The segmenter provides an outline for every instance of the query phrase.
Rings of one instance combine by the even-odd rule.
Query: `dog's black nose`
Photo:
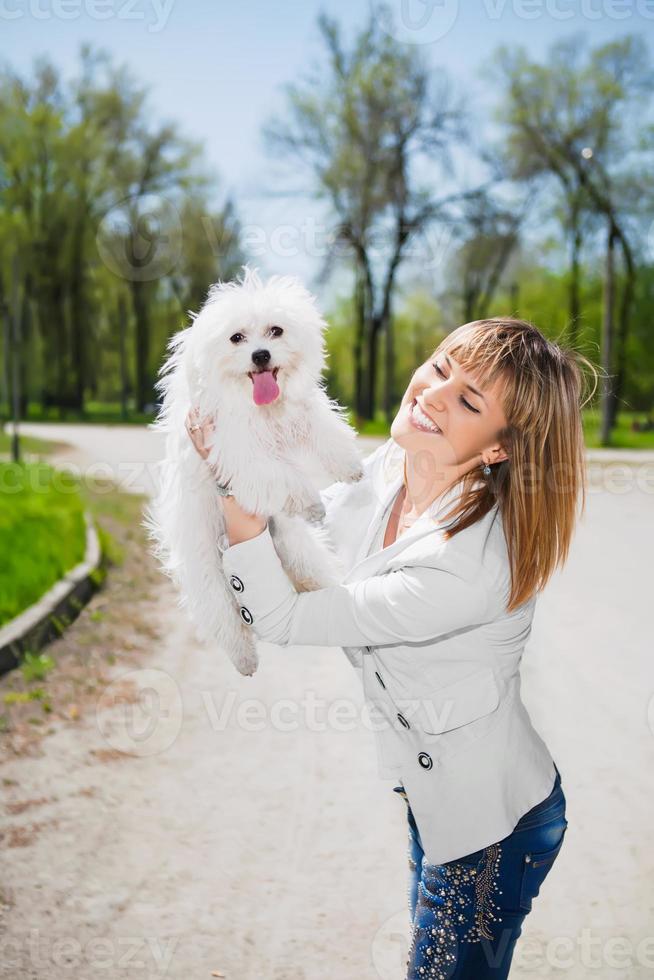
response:
[[[253,352],[251,356],[254,363],[257,367],[262,367],[268,364],[270,360],[271,356],[269,351],[265,349],[260,349]]]

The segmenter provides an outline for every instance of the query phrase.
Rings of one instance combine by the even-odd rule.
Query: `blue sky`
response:
[[[186,135],[204,141],[208,165],[219,175],[221,192],[235,196],[243,223],[260,229],[254,262],[265,272],[296,272],[311,282],[319,262],[311,252],[309,228],[327,219],[322,207],[310,198],[278,196],[280,187],[290,186],[291,180],[282,181],[277,165],[267,157],[260,134],[263,122],[284,107],[283,85],[298,78],[322,53],[315,19],[323,5],[312,0],[282,0],[275,4],[252,0],[235,3],[205,0],[0,0],[0,55],[15,68],[26,72],[37,55],[48,53],[66,77],[76,73],[79,45],[86,40],[110,50],[117,62],[126,62],[141,82],[151,86],[151,106],[157,117],[177,120]],[[426,0],[392,0],[397,13],[394,30],[404,43],[416,45],[435,67],[444,67],[458,88],[467,91],[482,120],[493,99],[478,71],[499,43],[522,43],[533,56],[542,58],[550,41],[583,30],[593,45],[633,32],[654,39],[654,0]],[[328,9],[350,33],[365,22],[370,8],[367,0],[330,0]]]

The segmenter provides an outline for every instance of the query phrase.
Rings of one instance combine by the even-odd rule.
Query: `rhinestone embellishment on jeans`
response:
[[[442,865],[424,865],[419,887],[419,892],[407,965],[411,965],[416,975],[429,980],[450,980],[458,958],[459,943],[476,942],[483,938],[492,938],[490,922],[502,920],[498,914],[499,907],[492,897],[497,884],[502,846],[498,843],[486,847],[478,865],[473,867],[453,861]],[[462,931],[466,923],[471,923]]]

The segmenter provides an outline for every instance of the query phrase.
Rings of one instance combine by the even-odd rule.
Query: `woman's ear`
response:
[[[493,453],[492,463],[498,463],[509,459],[508,455],[504,450],[500,444],[489,449],[489,452]]]

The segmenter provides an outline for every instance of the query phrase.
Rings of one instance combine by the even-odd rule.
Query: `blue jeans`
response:
[[[521,818],[510,835],[498,842],[459,858],[439,865],[425,862],[418,829],[406,793],[401,785],[393,788],[405,798],[409,828],[409,907],[412,923],[412,939],[407,961],[406,980],[488,980],[504,980],[508,975],[516,942],[521,933],[522,923],[560,851],[568,823],[565,816],[566,804],[559,771],[556,767],[556,778],[550,794]]]

